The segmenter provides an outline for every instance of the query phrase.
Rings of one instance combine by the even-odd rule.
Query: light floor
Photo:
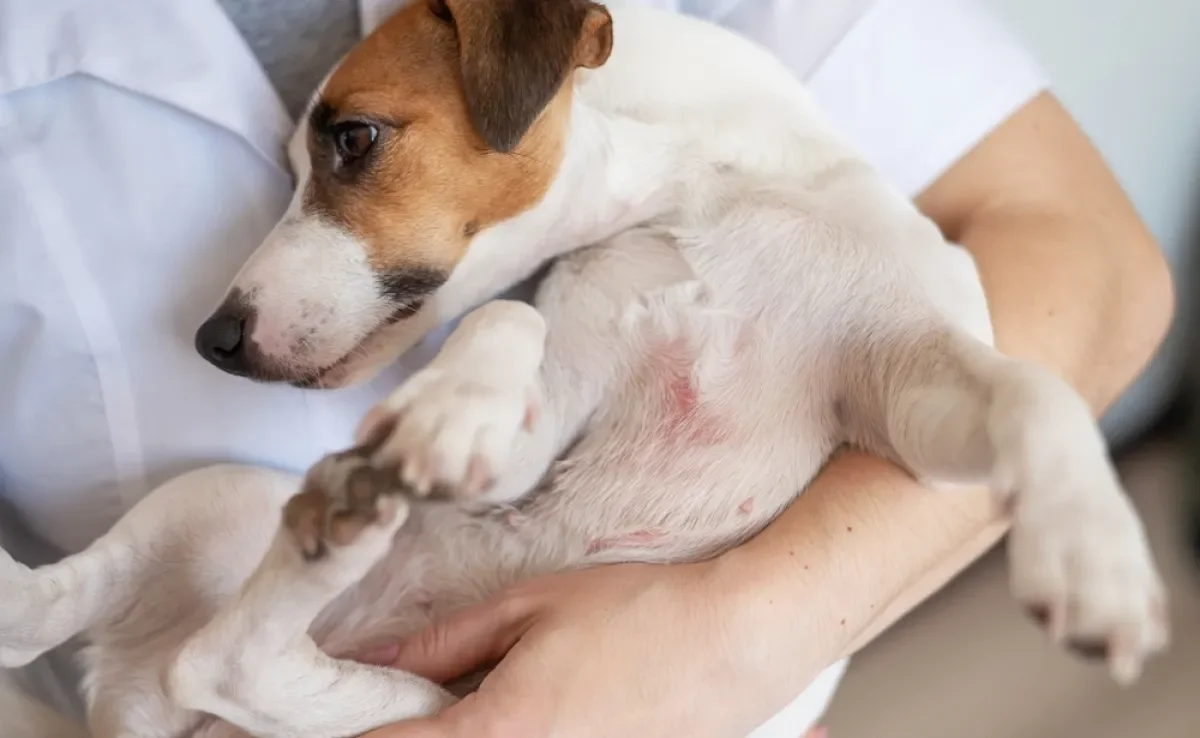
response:
[[[1130,455],[1120,466],[1130,493],[1143,515],[1172,596],[1173,643],[1170,652],[1154,661],[1137,686],[1124,690],[1110,683],[1100,669],[1081,665],[1053,649],[1007,596],[1002,549],[989,555],[948,588],[876,641],[854,660],[827,719],[831,738],[1200,738],[1200,568],[1189,559],[1182,544],[1181,503],[1178,488],[1182,458],[1176,445],[1160,443]]]

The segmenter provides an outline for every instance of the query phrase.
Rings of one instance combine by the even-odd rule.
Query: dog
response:
[[[464,315],[436,358],[368,415],[356,446],[318,461],[303,480],[268,470],[226,466],[189,473],[155,490],[87,551],[34,571],[0,559],[6,599],[0,605],[0,664],[16,666],[82,632],[89,637],[87,693],[92,736],[336,738],[435,712],[454,702],[456,693],[411,674],[336,658],[378,641],[397,639],[527,576],[610,562],[684,562],[715,556],[757,533],[796,497],[838,447],[850,443],[897,462],[931,485],[988,484],[1014,521],[1009,544],[1012,592],[1063,642],[1104,655],[1114,677],[1128,682],[1168,639],[1163,590],[1140,522],[1122,491],[1086,404],[1066,383],[1047,371],[994,350],[986,303],[972,260],[843,141],[791,73],[759,46],[704,22],[653,10],[577,0],[421,0],[403,8],[349,54],[323,84],[290,149],[299,182],[292,204],[196,335],[199,353],[224,371],[258,380],[332,389],[368,379],[436,326]],[[491,298],[550,265],[533,303]]]

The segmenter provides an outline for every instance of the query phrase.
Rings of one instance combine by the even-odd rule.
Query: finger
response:
[[[350,655],[349,658],[360,663],[378,666],[391,666],[398,657],[401,645],[397,642],[390,642],[366,647]]]
[[[439,683],[448,682],[500,661],[525,632],[531,619],[531,613],[514,611],[510,605],[501,600],[493,600],[464,610],[408,639],[401,644],[392,665],[397,668],[413,672]]]

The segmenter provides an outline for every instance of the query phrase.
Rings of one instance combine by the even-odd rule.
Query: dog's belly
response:
[[[352,653],[372,644],[407,636],[452,611],[477,602],[519,580],[583,565],[636,561],[662,563],[698,560],[721,553],[752,536],[777,516],[812,479],[838,443],[832,418],[815,402],[806,408],[786,382],[777,386],[787,397],[775,397],[749,359],[731,375],[738,383],[705,389],[679,378],[687,375],[654,360],[631,378],[562,461],[554,464],[540,485],[514,506],[474,514],[451,505],[422,505],[398,535],[396,548],[359,585],[332,605],[314,627],[313,635],[326,651],[336,655]],[[798,371],[788,378],[799,385],[818,381]]]

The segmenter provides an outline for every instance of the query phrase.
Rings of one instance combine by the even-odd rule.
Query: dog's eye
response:
[[[366,155],[372,148],[377,138],[378,132],[376,127],[369,124],[357,122],[350,122],[339,125],[335,130],[335,144],[342,164],[349,164]]]
[[[453,24],[454,20],[453,16],[445,0],[428,0],[428,5],[432,14],[440,20],[446,23]]]

